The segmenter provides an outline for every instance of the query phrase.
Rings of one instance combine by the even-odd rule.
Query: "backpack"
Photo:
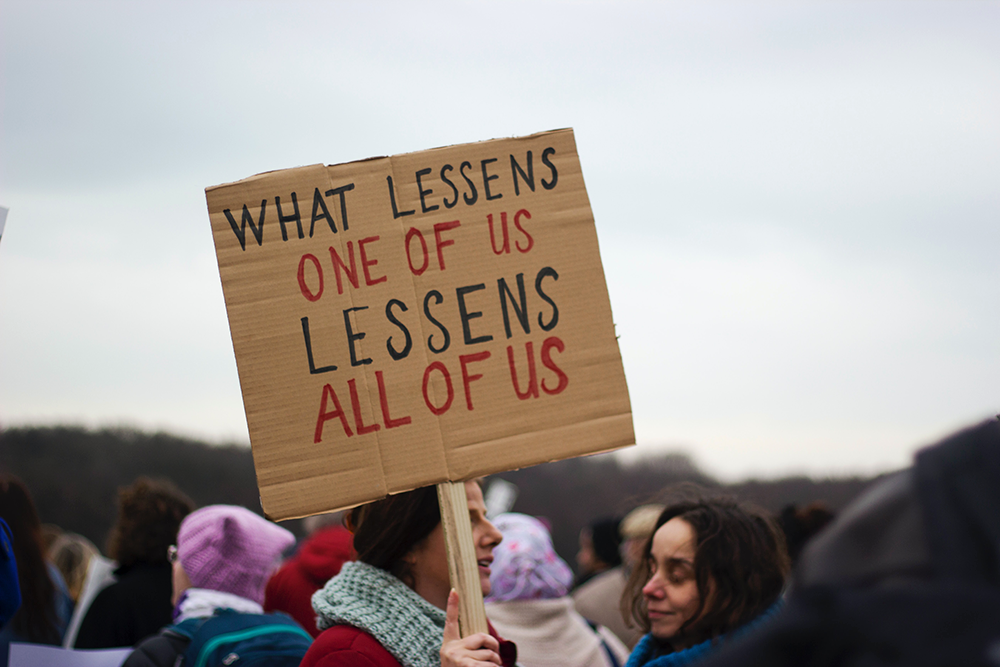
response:
[[[175,632],[190,638],[190,642],[183,654],[183,666],[188,667],[253,667],[265,665],[269,667],[298,667],[312,641],[312,637],[288,616],[279,613],[263,614],[238,613],[230,609],[220,609],[212,617],[189,619],[172,627]]]

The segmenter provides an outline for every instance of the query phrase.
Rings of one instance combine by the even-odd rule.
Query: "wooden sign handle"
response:
[[[448,560],[449,574],[452,586],[459,594],[460,603],[459,614],[460,631],[462,637],[481,632],[486,633],[488,629],[473,538],[464,482],[446,482],[437,485],[437,489]]]

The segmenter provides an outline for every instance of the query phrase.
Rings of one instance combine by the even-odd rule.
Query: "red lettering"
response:
[[[320,410],[316,426],[314,437],[314,443],[320,443],[322,440],[323,427],[326,421],[336,417],[340,418],[342,425],[347,436],[351,437],[353,434],[347,421],[346,416],[338,399],[336,394],[331,385],[327,384],[323,387]],[[327,411],[328,405],[328,399],[332,399],[335,409],[332,413]]]
[[[503,242],[502,246],[498,249],[496,243],[494,228],[494,219],[492,213],[487,214],[492,249],[495,254],[499,255],[510,252],[510,245],[508,225],[506,212],[501,212],[501,225]]]
[[[445,413],[450,408],[454,398],[454,390],[449,372],[442,362],[437,361],[430,364],[425,371],[423,379],[423,384],[422,388],[424,399],[426,404],[433,414],[439,416]],[[446,383],[447,391],[447,398],[444,404],[440,407],[435,407],[432,403],[428,392],[430,373],[434,370],[438,370],[443,376]]]
[[[300,289],[303,295],[310,301],[314,302],[320,299],[324,288],[323,275],[319,260],[314,255],[307,253],[300,260],[297,277]],[[308,287],[305,280],[305,268],[306,260],[310,260],[314,264],[319,280],[319,285],[318,289],[314,294]]]
[[[517,398],[521,400],[525,400],[532,397],[537,398],[539,395],[535,361],[533,353],[533,343],[529,340],[525,346],[528,363],[528,372],[529,378],[528,387],[526,391],[522,393],[519,388],[513,348],[512,346],[507,346],[507,353],[512,382]]]
[[[410,424],[412,420],[410,416],[394,419],[390,417],[386,388],[382,371],[375,371],[379,392],[381,409],[386,428],[388,429]]]
[[[488,351],[484,351],[478,353],[466,355],[461,355],[459,358],[461,366],[464,389],[467,403],[467,409],[472,412],[473,406],[471,397],[470,386],[471,382],[483,378],[482,374],[469,375],[468,370],[468,364],[481,361],[488,359],[492,354]]]
[[[405,237],[405,243],[408,260],[412,274],[419,276],[428,268],[429,262],[429,255],[427,245],[421,232],[415,228],[410,228]],[[411,241],[414,236],[418,238],[422,247],[423,255],[423,265],[418,269],[414,266],[412,259],[411,246]]]
[[[343,286],[341,274],[341,268],[347,274],[347,278],[355,288],[359,287],[358,277],[352,241],[347,241],[347,246],[350,265],[350,269],[344,263],[333,246],[329,248],[331,259],[335,269],[338,290],[338,294],[343,294]]]
[[[541,382],[541,389],[550,395],[555,395],[564,391],[568,383],[568,376],[551,360],[550,350],[554,348],[561,353],[565,348],[564,343],[557,337],[549,337],[543,342],[540,357],[543,365],[556,373],[559,379],[558,385],[551,390],[547,387],[544,378]]]
[[[383,275],[382,277],[376,279],[372,279],[368,268],[377,265],[378,261],[368,259],[365,247],[366,243],[374,242],[379,240],[379,235],[362,239],[358,241],[358,247],[366,285],[370,286],[387,281],[387,276]]]
[[[520,219],[522,216],[530,220],[532,215],[525,209],[521,209],[514,215],[514,225],[527,239],[527,246],[522,249],[520,242],[515,242],[515,245],[519,252],[526,253],[532,249],[534,241],[530,234],[528,234],[520,224]]]
[[[442,240],[441,233],[456,228],[460,226],[460,221],[455,221],[437,223],[433,226],[435,238],[436,249],[439,261],[440,270],[445,271],[445,263],[442,250],[446,246],[454,245],[455,241],[451,239]]]
[[[363,418],[361,412],[361,408],[355,379],[350,379],[348,382],[353,413],[358,434],[361,435],[378,431],[382,427],[377,422],[370,425],[364,425]]]

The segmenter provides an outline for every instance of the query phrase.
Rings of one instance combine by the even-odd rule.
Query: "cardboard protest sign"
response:
[[[330,166],[316,165],[267,173],[207,189],[206,193],[264,512],[273,519],[286,519],[347,507],[425,485],[463,479],[625,446],[634,442],[628,393],[614,330],[595,228],[571,129],[512,139],[496,140]]]

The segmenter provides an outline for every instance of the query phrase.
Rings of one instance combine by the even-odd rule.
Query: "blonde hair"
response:
[[[78,601],[88,570],[91,558],[100,553],[96,546],[86,538],[76,533],[63,533],[55,538],[48,551],[48,559],[55,565],[62,575],[74,603]]]

